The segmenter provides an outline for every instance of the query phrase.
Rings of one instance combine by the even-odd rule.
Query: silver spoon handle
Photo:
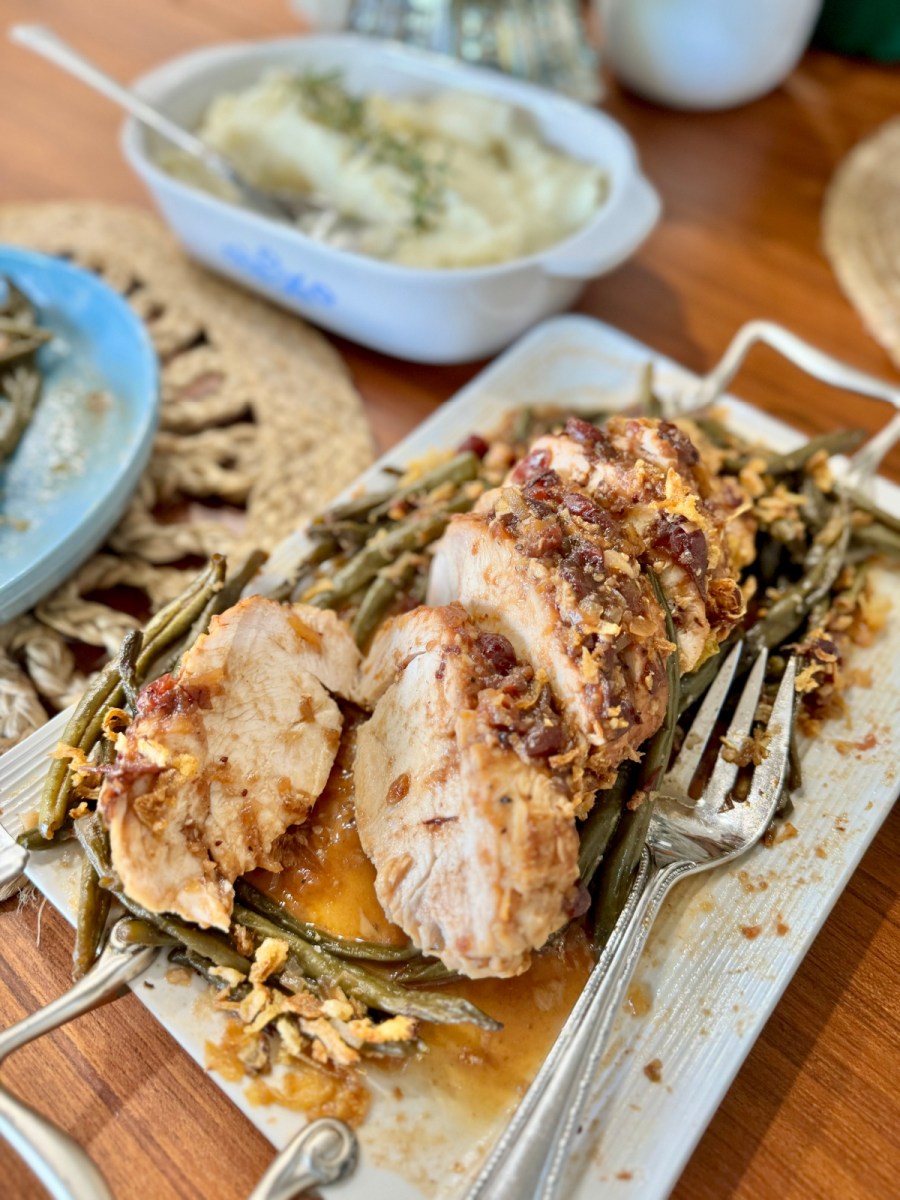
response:
[[[15,24],[9,30],[10,40],[35,52],[60,67],[120,106],[168,140],[189,154],[207,159],[219,158],[194,135],[166,117],[137,94],[116,81],[71,47],[48,28],[39,25]]]
[[[356,1165],[358,1147],[355,1135],[343,1122],[330,1118],[322,1118],[303,1128],[272,1163],[248,1200],[290,1200],[310,1188],[334,1183],[349,1174]]]
[[[112,1200],[112,1195],[100,1171],[80,1145],[50,1121],[0,1087],[0,1134],[34,1172],[55,1200]],[[0,1061],[23,1045],[113,998],[125,984],[145,970],[158,952],[158,947],[127,945],[120,947],[109,942],[94,967],[64,995],[0,1034]]]
[[[572,1046],[576,1056],[580,1054],[598,1004],[602,1003],[615,970],[620,951],[643,911],[650,868],[648,851],[644,849],[639,871],[618,921],[576,1004],[528,1091],[495,1146],[467,1196],[467,1200],[518,1200],[533,1193],[550,1151],[550,1143],[545,1135],[548,1121],[555,1125],[560,1117],[556,1110],[561,1084],[560,1070],[569,1059]]]

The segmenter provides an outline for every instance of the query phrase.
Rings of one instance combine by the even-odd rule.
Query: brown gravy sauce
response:
[[[444,1095],[457,1099],[476,1120],[487,1121],[513,1105],[527,1088],[581,990],[594,962],[583,931],[572,927],[558,943],[536,955],[527,973],[508,980],[463,980],[442,986],[442,992],[465,997],[504,1024],[502,1030],[490,1033],[468,1025],[446,1026],[422,1025],[421,1036],[429,1049],[414,1070]],[[249,880],[296,916],[340,935],[403,945],[407,940],[402,931],[387,919],[374,892],[375,870],[362,850],[355,824],[352,789],[353,732],[345,739],[327,786],[303,828],[292,865],[279,874],[256,872]],[[404,1071],[394,1063],[366,1067],[386,1073],[402,1089]]]

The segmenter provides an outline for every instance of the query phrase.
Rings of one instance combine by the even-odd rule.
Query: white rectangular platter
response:
[[[768,849],[760,847],[736,866],[680,885],[658,923],[637,977],[651,1007],[641,1018],[622,1011],[596,1087],[589,1119],[571,1173],[571,1194],[579,1200],[602,1195],[650,1200],[667,1196],[700,1136],[827,915],[884,819],[898,793],[897,750],[900,725],[900,577],[879,570],[875,585],[893,604],[887,626],[871,648],[854,650],[851,666],[871,672],[872,686],[850,689],[848,719],[830,725],[802,750],[805,782],[791,819],[797,834]],[[356,488],[376,485],[382,464],[401,465],[432,449],[454,447],[473,431],[489,431],[511,405],[556,405],[585,412],[632,402],[641,370],[650,357],[662,396],[683,394],[696,384],[696,377],[633,340],[591,319],[571,316],[548,321],[516,345],[361,478]],[[375,1077],[373,1111],[360,1131],[361,1165],[354,1178],[332,1190],[348,1200],[405,1200],[460,1197],[499,1127],[475,1124],[459,1101],[418,1080],[414,1070],[403,1076],[403,1099]],[[165,962],[152,967],[153,991],[134,984],[137,995],[195,1060],[204,1064],[204,1043],[220,1039],[222,1017],[201,999],[202,984],[192,989],[165,984]],[[35,806],[48,751],[59,735],[59,717],[0,760],[0,819],[16,834],[19,813]],[[33,855],[28,876],[72,920],[74,891],[73,850]],[[744,434],[785,450],[803,441],[799,434],[742,402],[725,401],[729,424]],[[280,1148],[303,1122],[298,1113],[250,1106],[242,1087],[211,1076],[256,1126]],[[305,544],[297,535],[287,540],[270,561],[265,585],[275,585]],[[873,481],[878,503],[900,515],[900,489],[882,479]],[[872,748],[841,754],[835,742],[859,742],[873,732]],[[652,1083],[643,1068],[654,1059],[661,1060],[661,1081]],[[751,941],[740,928],[761,927]]]

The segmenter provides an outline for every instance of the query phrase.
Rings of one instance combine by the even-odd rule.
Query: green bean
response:
[[[179,945],[176,939],[149,922],[136,918],[122,918],[117,924],[117,934],[119,941],[125,944],[144,945],[175,946]]]
[[[105,888],[134,916],[160,930],[191,951],[211,960],[216,965],[233,969],[247,976],[251,965],[247,959],[237,953],[223,935],[216,932],[198,929],[170,915],[153,913],[131,899],[123,891],[111,865],[108,836],[98,813],[92,813],[79,818],[75,823],[75,832],[84,853],[93,866],[101,886]]]
[[[470,1023],[486,1029],[499,1029],[500,1024],[463,999],[426,992],[410,991],[387,978],[357,964],[348,963],[241,905],[235,904],[234,920],[261,935],[286,941],[300,968],[307,977],[330,986],[337,986],[369,1007],[385,1012],[437,1023],[455,1024]]]
[[[137,707],[137,694],[139,687],[136,675],[136,664],[143,642],[143,634],[138,630],[131,630],[125,634],[118,654],[115,660],[115,667],[119,675],[126,702],[132,714],[135,714]]]
[[[900,533],[884,524],[875,523],[853,529],[850,542],[855,546],[864,548],[871,554],[880,554],[896,558],[900,555]]]
[[[480,469],[480,459],[471,451],[463,451],[445,463],[439,465],[412,482],[397,489],[389,500],[385,500],[370,510],[368,517],[370,522],[374,522],[386,516],[395,505],[413,496],[427,494],[441,486],[450,483],[458,485],[476,478]]]
[[[664,612],[667,636],[674,648],[669,654],[666,663],[667,684],[668,684],[666,713],[662,727],[652,739],[642,760],[639,771],[639,787],[646,792],[654,792],[668,768],[679,713],[680,695],[680,667],[677,632],[669,603],[656,574],[652,570],[647,573],[657,599]]]
[[[535,421],[535,415],[534,410],[530,407],[526,406],[518,410],[515,423],[512,432],[512,440],[515,445],[527,441],[531,434]]]
[[[315,524],[325,527],[332,521],[355,520],[366,517],[373,508],[392,500],[396,493],[394,489],[386,489],[376,492],[366,492],[355,498],[338,505],[327,511],[322,517],[317,519]]]
[[[409,560],[404,563],[402,559],[379,573],[367,589],[352,624],[351,630],[357,645],[363,648],[391,605],[407,585],[411,582],[416,570],[415,561]]]
[[[460,979],[459,973],[450,969],[438,960],[434,960],[423,956],[393,972],[391,977],[395,982],[409,985],[428,984],[441,984],[450,982]]]
[[[403,946],[346,938],[327,932],[312,924],[300,921],[284,909],[281,904],[257,890],[243,880],[235,882],[235,895],[247,908],[272,921],[280,927],[310,943],[321,947],[337,957],[394,963],[407,961],[419,956],[419,951],[409,943]]]
[[[60,828],[52,840],[45,838],[37,827],[20,832],[16,838],[17,843],[30,852],[35,851],[42,851],[51,849],[74,836],[74,831],[70,822],[66,822]]]
[[[595,898],[593,944],[598,951],[608,938],[627,899],[647,836],[653,809],[653,795],[669,765],[680,702],[680,677],[677,635],[670,607],[658,579],[653,572],[648,572],[656,596],[665,613],[667,637],[677,647],[669,654],[666,665],[668,689],[666,716],[660,730],[650,739],[636,773],[635,796],[643,795],[637,808],[624,806]]]
[[[844,505],[831,519],[838,525],[838,532],[829,544],[814,544],[808,553],[804,565],[805,573],[799,582],[788,587],[771,606],[765,616],[750,629],[745,640],[746,657],[754,657],[764,648],[773,649],[793,634],[818,601],[827,596],[843,567],[850,534],[850,527]]]
[[[343,602],[354,592],[369,583],[381,569],[394,561],[404,552],[422,549],[442,533],[449,521],[451,513],[471,507],[469,500],[459,498],[437,512],[423,516],[417,516],[399,524],[384,536],[372,539],[362,550],[334,574],[329,591],[316,593],[308,602],[318,607],[333,608]]]
[[[637,809],[624,808],[611,850],[607,855],[594,902],[592,943],[596,952],[602,949],[609,937],[624,906],[633,882],[635,870],[646,842],[653,807],[650,796],[646,795]]]
[[[648,360],[642,368],[638,388],[638,395],[636,403],[636,410],[639,415],[652,418],[662,418],[664,415],[662,403],[654,390],[654,370],[652,361]]]
[[[609,846],[620,818],[625,795],[631,779],[630,764],[623,764],[612,787],[599,793],[591,810],[580,829],[579,872],[582,883],[589,886]]]
[[[722,450],[731,450],[734,446],[734,439],[732,434],[725,423],[709,415],[694,417],[696,424],[711,442],[718,448]]]
[[[76,981],[81,978],[94,962],[103,939],[112,899],[111,894],[101,886],[96,872],[88,857],[82,859],[77,905],[76,935],[73,956],[73,977]]]
[[[848,493],[850,500],[855,507],[872,516],[880,524],[900,534],[900,517],[880,507],[869,497],[863,493],[854,490]]]
[[[818,435],[792,451],[770,455],[767,461],[766,469],[770,474],[779,475],[791,474],[801,470],[816,453],[824,450],[829,456],[841,453],[848,453],[857,447],[866,437],[865,431],[858,429],[846,429]]]

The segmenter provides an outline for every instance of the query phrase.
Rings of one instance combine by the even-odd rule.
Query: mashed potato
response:
[[[274,71],[246,90],[221,95],[209,106],[199,130],[200,137],[222,153],[249,181],[265,189],[284,192],[314,192],[327,198],[342,214],[362,220],[368,227],[361,250],[399,264],[427,268],[453,268],[503,262],[537,252],[571,235],[591,219],[604,200],[607,182],[597,166],[573,159],[543,142],[530,115],[492,98],[450,91],[415,97],[353,96],[345,90],[340,73],[293,75]],[[171,160],[166,165],[178,175],[188,176],[184,166]]]

